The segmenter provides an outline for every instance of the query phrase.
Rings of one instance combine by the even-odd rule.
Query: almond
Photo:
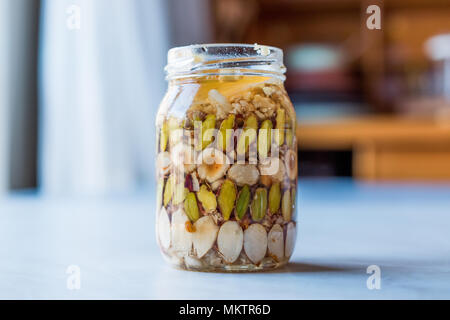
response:
[[[188,218],[182,209],[179,209],[173,213],[172,217],[171,238],[173,250],[179,255],[183,256],[187,255],[191,252],[192,246],[192,233],[186,230],[186,224],[189,220]]]
[[[193,245],[196,252],[198,258],[202,258],[213,246],[216,240],[219,228],[215,223],[212,217],[208,216],[205,216],[196,221],[194,225],[195,231],[193,234]]]
[[[282,261],[284,257],[284,240],[283,229],[279,224],[275,224],[269,232],[268,237],[268,251],[271,256],[278,262]]]
[[[264,227],[260,224],[254,223],[247,228],[244,233],[244,248],[245,252],[248,257],[253,263],[258,264],[263,259],[266,254],[267,248],[267,233]]]
[[[165,208],[163,207],[162,207],[159,213],[158,220],[158,232],[159,242],[162,248],[166,250],[170,247],[171,239],[171,227],[169,218]]]
[[[285,249],[285,255],[286,257],[290,257],[292,254],[294,250],[295,243],[296,237],[296,227],[294,223],[292,222],[290,222],[287,226],[286,232]]]
[[[221,227],[218,234],[217,241],[218,249],[226,263],[230,264],[236,261],[240,254],[242,250],[243,244],[243,233],[242,229],[239,224],[235,221],[226,221]]]

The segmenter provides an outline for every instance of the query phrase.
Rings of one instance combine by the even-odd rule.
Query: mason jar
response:
[[[157,143],[157,189],[156,230],[157,238],[162,254],[170,264],[182,269],[202,271],[259,271],[277,268],[287,263],[293,252],[296,239],[297,145],[295,132],[296,118],[292,104],[284,88],[285,70],[282,50],[274,47],[242,44],[204,44],[169,49],[167,70],[168,90],[159,108],[156,121]]]

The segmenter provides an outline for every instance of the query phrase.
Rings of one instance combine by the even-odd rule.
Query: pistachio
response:
[[[250,144],[251,144],[256,140],[257,136],[258,123],[257,119],[254,115],[250,115],[245,121],[243,131],[238,140],[236,150],[238,155],[243,155],[248,151]]]
[[[200,189],[197,193],[197,196],[202,205],[206,212],[212,212],[217,209],[217,204],[216,197],[213,192],[209,191],[206,185],[201,185]]]
[[[289,190],[286,190],[283,195],[282,202],[282,211],[283,219],[286,221],[290,221],[291,217],[291,213],[292,209],[291,204],[292,206],[291,198],[291,194]]]
[[[284,240],[283,229],[279,224],[275,224],[271,229],[268,234],[268,251],[271,256],[278,262],[282,261],[282,260],[284,256]]]
[[[249,115],[249,117],[245,120],[244,124],[244,128],[247,129],[254,129],[255,133],[258,128],[258,122],[257,118],[253,115]]]
[[[166,151],[167,146],[169,138],[168,122],[164,122],[162,125],[160,135],[160,149],[162,152]]]
[[[205,216],[197,220],[194,224],[195,231],[193,234],[193,245],[196,252],[198,258],[202,258],[212,247],[216,241],[217,235],[219,228],[214,222],[213,218],[210,216]]]
[[[232,181],[227,179],[223,183],[219,193],[218,200],[218,204],[221,211],[222,215],[225,220],[228,220],[232,211],[233,210],[236,198],[236,188],[233,182]]]
[[[285,155],[285,164],[286,170],[288,175],[291,180],[295,180],[297,178],[298,172],[297,154],[293,151],[292,150],[288,150]]]
[[[235,163],[237,164],[232,165],[228,172],[228,178],[232,180],[239,186],[247,185],[251,186],[257,183],[259,178],[259,172],[255,165],[249,164],[241,164]]]
[[[205,149],[213,140],[214,138],[214,132],[216,120],[216,116],[213,114],[208,114],[202,124],[202,130],[201,136],[202,134],[201,145],[201,150]]]
[[[177,183],[174,188],[173,197],[172,201],[173,205],[177,205],[181,204],[184,200],[186,195],[189,191],[188,189],[184,187],[184,183]]]
[[[285,136],[284,130],[285,126],[285,110],[281,108],[280,107],[277,111],[276,120],[276,132],[274,136],[276,142],[279,146],[283,145]]]
[[[244,232],[244,249],[247,256],[253,263],[258,264],[263,259],[266,254],[267,248],[267,233],[264,227],[261,224],[255,223],[249,226]]]
[[[271,214],[274,214],[278,212],[280,205],[281,198],[280,183],[278,182],[271,186],[269,193],[269,210]]]
[[[270,150],[271,144],[272,130],[273,126],[272,121],[267,119],[267,120],[263,121],[260,128],[258,136],[258,153],[260,158],[265,158],[267,157]]]
[[[159,214],[158,219],[158,236],[159,242],[162,248],[167,250],[170,246],[171,238],[171,227],[169,218],[166,209],[162,207]]]
[[[294,223],[295,222],[290,222],[287,226],[286,231],[285,250],[285,255],[286,257],[290,257],[292,254],[294,250],[296,235],[296,227]]]
[[[164,206],[167,206],[171,200],[172,199],[173,191],[173,180],[174,180],[172,176],[169,176],[169,177],[166,182],[165,188],[164,189],[163,202]]]
[[[217,243],[220,254],[222,255],[225,262],[230,264],[236,261],[240,254],[242,250],[243,242],[243,231],[239,224],[235,221],[226,221],[221,227],[218,234],[217,239]]]
[[[232,115],[229,115],[227,119],[223,120],[220,126],[219,131],[218,144],[218,148],[223,151],[229,150],[229,146],[233,135],[233,131],[235,119],[235,115],[231,114]]]
[[[253,200],[251,204],[250,211],[251,209],[251,215],[254,221],[260,221],[265,216],[267,209],[267,190],[264,188],[257,188],[255,192]]]
[[[192,237],[193,233],[186,231],[186,224],[189,220],[184,211],[180,208],[172,214],[171,233],[171,240],[173,249],[175,253],[179,256],[184,256],[188,255],[191,251],[192,247]]]
[[[251,193],[248,185],[245,185],[241,190],[238,195],[237,201],[236,204],[236,214],[235,214],[237,219],[242,219],[247,211],[250,200]]]
[[[184,202],[184,209],[186,214],[189,218],[190,220],[196,222],[199,218],[199,211],[197,201],[195,194],[196,193],[190,192],[186,195],[186,198]]]

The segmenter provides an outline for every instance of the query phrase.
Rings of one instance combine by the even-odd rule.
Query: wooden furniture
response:
[[[430,70],[430,62],[425,53],[424,46],[425,41],[436,34],[450,32],[450,2],[446,0],[299,0],[214,0],[212,5],[214,38],[216,42],[236,42],[270,44],[284,49],[287,57],[292,46],[314,43],[338,45],[345,53],[345,68],[353,73],[360,86],[358,90],[372,111],[384,113],[396,111],[398,98],[429,90],[424,80]],[[369,5],[378,5],[381,9],[381,30],[370,30],[366,28],[366,20],[369,16],[365,11]]]
[[[315,124],[299,123],[297,130],[297,136],[299,148],[314,150],[353,150],[353,174],[355,178],[368,180],[393,179],[413,179],[450,180],[450,121],[446,122],[428,118],[410,118],[390,116],[370,116]]]
[[[214,0],[212,5],[214,38],[216,42],[236,42],[268,44],[285,49],[287,65],[297,45],[326,44],[337,47],[336,51],[345,53],[341,68],[357,84],[348,98],[343,89],[337,92],[320,92],[311,99],[300,86],[286,86],[295,105],[312,102],[361,101],[361,111],[376,114],[424,113],[432,114],[434,110],[433,104],[416,103],[433,95],[434,91],[431,74],[434,69],[424,49],[425,42],[434,35],[450,32],[450,0],[276,0]],[[450,124],[437,122],[433,119],[392,117],[369,117],[322,124],[300,124],[298,135],[300,147],[315,150],[353,150],[353,172],[355,177],[362,179],[450,179]],[[378,5],[381,9],[381,30],[369,30],[366,26],[368,5]],[[334,78],[332,71],[324,81],[343,82]],[[290,72],[296,72],[291,63],[288,67],[288,79],[292,79]]]

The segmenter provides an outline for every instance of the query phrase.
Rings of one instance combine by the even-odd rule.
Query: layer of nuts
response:
[[[158,154],[156,163],[158,176],[157,201],[158,206],[157,221],[158,241],[164,254],[181,267],[201,270],[233,265],[238,266],[259,265],[263,263],[282,263],[288,260],[293,250],[296,232],[295,220],[297,175],[297,145],[295,137],[295,116],[292,105],[281,83],[262,82],[243,88],[237,80],[236,85],[239,89],[227,95],[220,94],[220,85],[216,88],[209,88],[208,94],[197,94],[182,118],[174,116],[169,107],[163,109],[166,113],[158,116]]]

